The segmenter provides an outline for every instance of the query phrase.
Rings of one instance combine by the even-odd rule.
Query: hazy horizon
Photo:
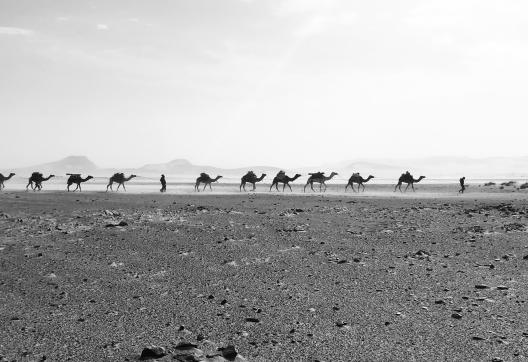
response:
[[[24,167],[57,160],[71,154],[85,155],[101,167],[131,167],[183,158],[198,164],[230,168],[248,165],[306,166],[360,159],[403,159],[432,156],[509,157],[526,155],[524,141],[528,112],[524,106],[528,76],[528,3],[517,1],[413,1],[402,3],[385,0],[368,2],[297,0],[180,0],[165,2],[128,0],[73,2],[65,0],[51,1],[5,0],[0,3],[0,85],[2,136],[0,147],[0,165]]]

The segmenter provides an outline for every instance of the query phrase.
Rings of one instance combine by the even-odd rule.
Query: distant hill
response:
[[[408,170],[415,176],[426,175],[427,179],[458,178],[462,176],[469,178],[489,179],[496,178],[528,178],[528,157],[499,157],[479,158],[457,157],[429,157],[410,159],[398,159],[343,161],[338,163],[307,167],[298,167],[294,169],[283,169],[289,174],[299,173],[303,175],[300,181],[305,180],[309,172],[324,171],[328,174],[333,170],[340,174],[335,180],[346,180],[354,172],[359,172],[365,177],[372,173],[377,179],[395,179],[402,173]],[[204,165],[196,165],[185,159],[175,159],[165,163],[149,164],[136,168],[100,168],[85,156],[70,156],[57,161],[13,170],[19,175],[28,175],[34,171],[63,175],[67,173],[74,173],[91,174],[95,176],[109,176],[115,172],[133,173],[145,177],[158,177],[162,173],[171,179],[181,181],[192,181],[202,172],[208,173],[212,176],[223,175],[225,181],[236,182],[249,170],[253,170],[256,174],[265,173],[269,176],[264,180],[269,181],[282,168],[274,166],[261,166],[255,165],[236,168],[222,168]]]
[[[46,163],[29,167],[21,168],[14,170],[18,174],[29,174],[34,171],[39,171],[45,173],[51,173],[59,175],[67,173],[80,173],[85,174],[97,172],[99,169],[96,164],[84,156],[69,156],[58,161]]]
[[[190,179],[194,179],[202,172],[208,173],[212,176],[221,175],[225,178],[238,179],[248,171],[253,170],[256,174],[265,173],[268,175],[274,175],[281,169],[273,166],[249,166],[238,168],[234,168],[230,169],[204,165],[195,165],[184,159],[176,159],[166,163],[154,164],[148,164],[137,169],[138,174],[150,175],[153,174],[158,175],[162,173],[168,175],[174,175]]]

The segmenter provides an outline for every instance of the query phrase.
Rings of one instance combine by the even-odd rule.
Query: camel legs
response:
[[[78,188],[81,193],[82,191],[81,186],[80,182],[79,185],[78,183],[74,191],[72,192],[75,192]]]
[[[362,186],[363,193],[365,191],[365,187],[364,184],[358,184],[358,193],[359,191],[359,186]]]
[[[33,188],[33,183],[30,181],[29,181],[26,187],[26,191],[28,191],[29,186],[31,185],[32,190]]]
[[[209,185],[210,191],[212,191],[212,187],[210,182]]]
[[[255,191],[256,189],[256,185],[257,184],[253,183],[253,189],[250,191]]]
[[[409,186],[413,184],[412,183],[408,183],[410,184],[407,184],[407,186],[404,191],[405,192],[406,192]],[[414,188],[413,189],[414,191]]]
[[[400,182],[395,186],[394,193],[399,187],[400,193],[402,191],[401,188],[401,183]]]
[[[107,186],[106,191],[107,192],[108,192],[109,187],[112,192],[113,190],[112,185],[113,183],[114,182],[110,181]]]
[[[241,182],[240,187],[239,185],[239,190],[241,193],[242,190],[243,185],[244,187],[244,191],[245,189],[245,182]]]

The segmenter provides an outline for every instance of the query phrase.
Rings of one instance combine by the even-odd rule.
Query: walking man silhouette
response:
[[[166,183],[165,176],[166,175],[162,174],[160,180],[160,182],[162,186],[160,190],[161,193],[166,192]]]
[[[463,177],[459,179],[460,184],[461,188],[459,191],[459,193],[464,193],[465,189],[465,177]]]

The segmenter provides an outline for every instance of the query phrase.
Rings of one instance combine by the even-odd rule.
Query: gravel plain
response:
[[[221,360],[222,348],[235,346],[240,361],[520,361],[528,360],[528,211],[526,194],[467,194],[460,197],[387,197],[256,194],[222,195],[207,194],[171,195],[118,193],[2,192],[0,200],[0,361],[136,361],[146,346],[163,346],[168,354],[159,360],[186,360],[175,353],[184,342],[203,352],[203,360]]]

